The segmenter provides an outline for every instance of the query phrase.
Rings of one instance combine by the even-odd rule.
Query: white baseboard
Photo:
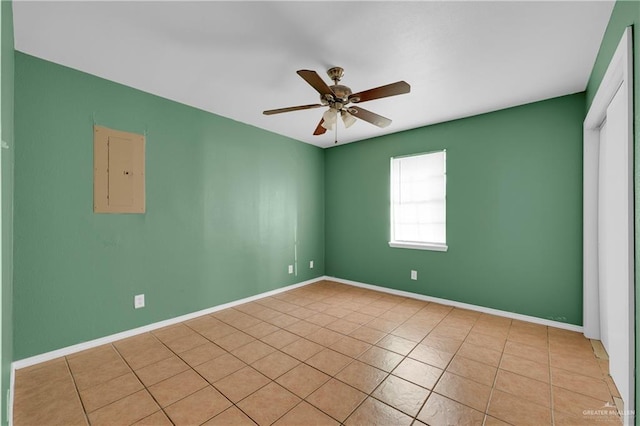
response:
[[[64,356],[133,336],[209,314],[225,309],[271,296],[320,281],[326,280],[381,292],[449,306],[457,307],[494,315],[558,328],[583,333],[583,327],[516,313],[434,297],[339,278],[327,276],[321,276],[313,279],[284,287],[195,312],[100,338],[52,351],[13,362],[11,368],[9,415],[11,415],[13,405],[15,370],[23,368]],[[8,417],[11,423],[12,417]]]
[[[288,291],[320,281],[325,280],[327,276],[321,276],[313,279],[287,286],[209,308],[165,320],[122,332],[70,346],[12,362],[12,371],[27,367],[44,362],[116,341],[172,325],[205,315],[264,298]],[[13,386],[11,390],[13,392]]]
[[[11,426],[14,396],[15,371],[20,369],[119,340],[165,327],[242,304],[268,297],[297,288],[325,280],[400,296],[471,310],[494,315],[577,332],[583,333],[583,327],[516,313],[475,305],[399,290],[328,276],[321,276],[313,279],[291,285],[227,303],[133,329],[96,339],[45,353],[13,362],[11,366],[9,404],[7,417]]]
[[[578,332],[583,333],[583,327],[551,320],[490,308],[481,306],[423,295],[406,291],[398,290],[334,277],[326,276],[324,279],[331,281],[368,289],[395,295],[446,305],[504,317],[533,323]]]
[[[451,306],[533,323],[582,333],[584,327],[551,320],[465,303],[399,290],[328,276],[321,276],[313,279],[291,285],[198,311],[122,332],[70,346],[12,362],[12,371],[23,368],[102,345],[186,321],[204,315],[210,314],[225,309],[271,296],[320,281],[327,280],[395,295]],[[11,397],[13,394],[13,386],[11,386]]]

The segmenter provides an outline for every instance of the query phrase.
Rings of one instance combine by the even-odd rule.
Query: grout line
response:
[[[85,408],[84,403],[81,398],[79,392],[75,378],[71,370],[67,357],[64,357],[65,364],[68,372],[71,377],[74,387],[76,395],[76,396],[80,402],[81,406],[85,419],[87,422],[87,424],[90,424],[89,420],[88,415]]]
[[[181,357],[180,357],[179,353],[176,352],[166,344],[157,337],[154,333],[150,332],[149,332],[155,339],[177,357],[188,366],[190,370],[194,372],[204,380],[207,384],[208,385],[191,393],[173,402],[166,407],[168,407],[181,401],[189,397],[199,391],[206,388],[207,386],[211,386],[213,388],[218,392],[232,404],[232,406],[236,406],[236,404],[232,401],[225,395],[221,392],[211,383],[203,376],[192,366]],[[164,407],[156,400],[156,401],[161,408],[161,409],[170,421],[175,425],[173,421],[166,412]],[[161,383],[164,381],[183,373],[184,372],[180,372],[170,377],[164,379],[159,382],[158,382],[153,385]],[[206,337],[197,332],[187,325],[186,326],[198,334],[206,339]],[[219,413],[212,417],[206,420],[205,421],[205,422],[227,410],[229,407],[228,408]],[[186,325],[184,322],[183,323],[179,323],[173,326],[175,326],[181,324],[182,324]],[[152,393],[148,391],[154,399],[155,401],[155,398]],[[143,386],[145,386],[145,389],[149,389],[144,384],[143,382]],[[180,338],[181,337],[177,337],[177,338],[172,340],[174,340]],[[161,360],[157,362],[160,362],[164,360]],[[229,374],[229,375],[234,373],[236,372],[234,372]],[[195,347],[202,346],[200,345],[199,345]],[[227,353],[229,353],[230,354],[231,353],[227,351]],[[203,345],[205,344],[207,343],[203,343]],[[150,364],[148,365],[152,365],[154,364]],[[239,407],[236,408],[240,409]],[[187,371],[189,370],[184,370]],[[238,371],[240,370],[235,370]]]
[[[120,352],[115,345],[114,342],[109,344],[113,349],[120,357],[130,370],[136,377],[136,378],[140,383],[144,389],[151,397],[156,403],[160,409],[174,426],[175,424],[168,415],[160,403],[156,398],[149,390],[145,384],[140,378],[136,372],[129,363]],[[151,335],[151,332],[146,332]],[[132,337],[137,337],[136,335]],[[161,360],[156,362],[161,362]],[[122,399],[126,397],[120,398]]]
[[[485,413],[483,422],[483,426],[486,422],[486,420],[489,415],[489,409],[496,387],[498,376],[504,355],[509,335],[511,331],[511,327],[513,326],[513,319],[509,323],[509,327],[505,338],[505,342],[502,350],[500,356],[500,358],[496,367],[496,372],[491,388],[488,400],[485,409]]]
[[[442,372],[433,385],[432,388],[427,396],[427,398],[425,398],[425,400],[421,405],[414,416],[412,416],[414,422],[416,421],[418,416],[423,409],[427,402],[431,396],[435,391],[435,388],[442,378],[443,374],[444,376],[445,369],[442,369]],[[453,307],[452,309],[450,309],[448,313],[439,320],[436,324],[429,332],[421,341],[421,342],[428,336],[439,326],[444,320],[454,309]],[[409,319],[414,317],[417,313],[421,311],[422,309],[419,311],[418,311],[412,315]],[[457,353],[462,345],[463,344],[461,344],[456,351],[456,353]],[[398,367],[396,366],[392,371],[390,374]],[[401,362],[401,363],[408,357],[408,353],[407,356]],[[430,302],[427,302],[428,304],[424,306],[428,306],[429,303],[430,305]],[[454,354],[455,357],[455,352]],[[448,363],[447,366],[449,365]]]

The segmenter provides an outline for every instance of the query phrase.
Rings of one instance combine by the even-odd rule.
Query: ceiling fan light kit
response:
[[[376,99],[403,94],[410,92],[410,85],[404,81],[400,81],[386,85],[355,93],[348,87],[339,83],[344,74],[344,69],[340,67],[332,67],[326,72],[334,84],[329,87],[314,70],[300,70],[296,72],[320,94],[320,103],[269,110],[264,111],[263,114],[270,115],[294,111],[317,108],[325,106],[330,107],[324,113],[313,134],[318,135],[324,134],[328,130],[336,130],[336,144],[337,142],[337,116],[339,111],[346,129],[354,124],[357,118],[368,122],[382,128],[386,127],[391,124],[392,120],[359,107],[346,105],[353,103],[360,103]]]
[[[352,115],[348,112],[343,110],[342,112],[341,110],[341,116],[346,129],[347,128],[348,128],[356,122],[356,120],[353,115]]]

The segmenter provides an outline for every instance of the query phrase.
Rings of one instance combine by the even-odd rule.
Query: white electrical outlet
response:
[[[314,262],[312,259],[309,263],[310,270],[311,269],[315,268],[314,267]]]
[[[134,298],[134,308],[137,309],[145,307],[145,295],[143,294],[139,294],[141,295],[135,295]]]
[[[418,279],[417,276],[418,275],[416,270],[411,270],[411,280],[416,280]]]
[[[288,272],[289,274],[293,274],[294,270],[293,265],[289,265],[288,268]]]

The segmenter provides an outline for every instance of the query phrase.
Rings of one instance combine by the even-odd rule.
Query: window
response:
[[[446,150],[422,154],[391,158],[391,235],[389,246],[394,247],[442,251],[447,251],[446,238]]]

